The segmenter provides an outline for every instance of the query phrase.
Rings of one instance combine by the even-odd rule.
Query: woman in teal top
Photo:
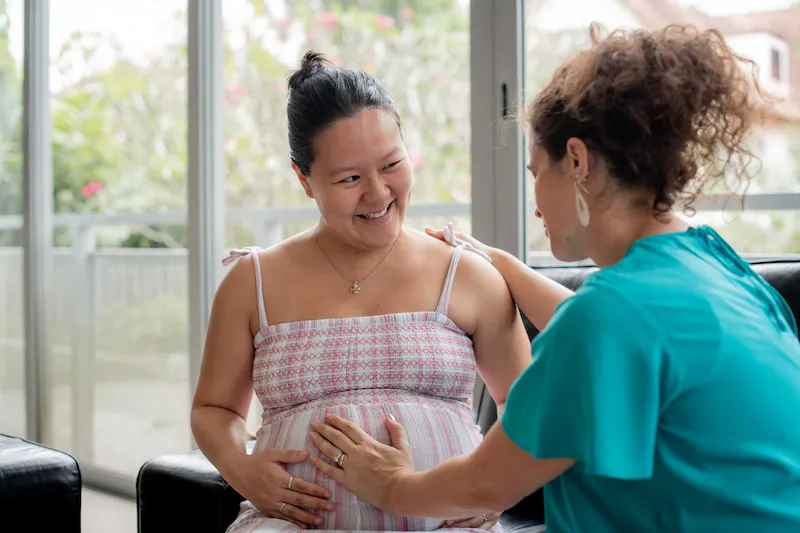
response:
[[[399,514],[453,519],[500,511],[545,485],[547,533],[670,532],[782,533],[800,530],[800,348],[795,320],[783,298],[766,283],[709,227],[690,228],[671,212],[673,204],[687,202],[723,176],[745,179],[744,166],[749,154],[744,143],[758,103],[747,94],[755,85],[718,34],[671,26],[659,32],[616,32],[601,40],[593,32],[593,46],[564,63],[529,107],[530,169],[535,179],[537,215],[542,219],[555,257],[569,262],[589,257],[600,267],[573,296],[505,253],[484,248],[504,277],[521,309],[542,331],[532,344],[533,362],[513,386],[500,420],[474,452],[415,474],[400,421],[387,420],[393,446],[377,443],[344,419],[333,417],[315,426],[310,439],[339,465],[316,459],[316,466],[373,504]]]

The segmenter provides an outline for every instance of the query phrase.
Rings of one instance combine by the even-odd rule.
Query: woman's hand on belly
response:
[[[409,443],[403,431],[390,432],[392,446],[383,445],[372,438],[351,422],[337,416],[330,416],[325,418],[325,423],[312,422],[310,436],[315,445],[336,464],[333,465],[313,455],[310,460],[318,470],[328,475],[368,503],[378,508],[391,511],[387,506],[395,480],[407,473],[414,473],[414,465]]]
[[[273,448],[242,457],[232,469],[235,473],[235,479],[230,480],[232,486],[262,513],[268,517],[291,521],[300,527],[322,524],[322,519],[311,514],[306,510],[315,509],[333,511],[334,507],[328,500],[331,496],[328,490],[301,479],[291,477],[283,465],[301,463],[307,460],[309,455],[307,451],[295,451]]]

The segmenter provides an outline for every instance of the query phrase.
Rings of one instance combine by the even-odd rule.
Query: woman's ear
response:
[[[308,178],[301,170],[294,161],[293,161],[291,166],[300,182],[307,196],[308,197],[314,199],[314,194],[310,182]]]
[[[567,144],[566,156],[568,159],[570,167],[569,170],[573,176],[577,176],[581,179],[585,179],[590,173],[592,169],[592,155],[585,143],[581,140],[575,137],[568,139]]]

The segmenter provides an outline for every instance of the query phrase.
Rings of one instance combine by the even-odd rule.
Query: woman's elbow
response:
[[[512,495],[506,494],[502,487],[498,486],[491,474],[487,472],[485,475],[487,478],[487,482],[475,487],[473,495],[473,508],[496,513],[501,513],[514,506],[520,500]]]

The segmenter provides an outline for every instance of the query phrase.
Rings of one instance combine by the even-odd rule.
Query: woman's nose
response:
[[[541,219],[543,218],[540,212],[537,207],[537,209],[535,209],[535,213],[534,213],[536,217]]]
[[[379,176],[368,180],[367,188],[364,192],[364,197],[366,201],[376,201],[385,199],[391,195],[390,189],[385,181]]]

